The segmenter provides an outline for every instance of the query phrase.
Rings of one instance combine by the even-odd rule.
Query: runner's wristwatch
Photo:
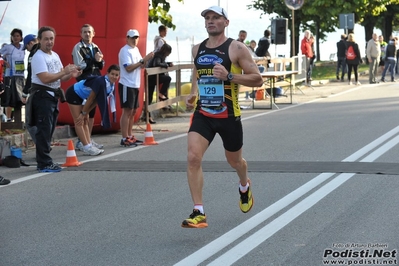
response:
[[[230,81],[234,78],[234,75],[230,72],[227,76],[227,80]]]

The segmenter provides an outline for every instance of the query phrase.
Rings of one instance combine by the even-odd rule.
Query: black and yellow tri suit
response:
[[[231,62],[229,55],[229,46],[234,39],[228,38],[223,44],[215,48],[209,48],[205,45],[208,39],[204,40],[200,45],[194,61],[197,71],[197,79],[199,82],[203,76],[213,76],[213,69],[215,62],[217,62],[224,66],[227,70],[233,74],[242,74],[242,69]],[[237,117],[241,116],[240,105],[239,107],[238,99],[239,93],[238,84],[228,81],[221,81],[223,85],[224,95],[224,101],[218,106],[205,106],[201,100],[201,87],[198,83],[199,95],[197,103],[196,111],[208,117],[218,118]]]

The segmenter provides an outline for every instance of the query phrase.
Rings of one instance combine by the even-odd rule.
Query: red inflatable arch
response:
[[[72,63],[72,50],[74,46],[80,39],[80,29],[82,25],[87,23],[92,25],[95,30],[95,36],[92,41],[100,47],[104,55],[105,64],[102,74],[105,74],[108,67],[112,64],[118,64],[118,54],[121,47],[126,44],[126,32],[130,29],[137,29],[140,34],[140,41],[138,46],[143,57],[146,53],[146,47],[148,20],[148,1],[120,0],[70,0],[66,1],[40,0],[39,9],[39,27],[46,26],[50,26],[54,28],[56,32],[54,51],[59,54],[64,65]],[[73,126],[73,120],[68,107],[67,103],[60,103],[60,114],[58,120],[59,124],[68,124]],[[120,129],[119,121],[121,114],[121,110],[116,86],[117,122],[112,125],[112,131]],[[97,109],[93,131],[98,132],[102,131],[100,123],[101,117],[98,109]],[[74,83],[74,78],[69,81],[61,83],[64,90]],[[142,103],[135,116],[136,122],[141,115]],[[143,92],[144,76],[142,76],[142,86],[140,90],[140,99],[143,99]]]

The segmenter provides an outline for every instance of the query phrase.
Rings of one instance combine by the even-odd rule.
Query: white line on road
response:
[[[341,174],[309,196],[280,216],[244,240],[215,260],[209,264],[209,266],[230,265],[248,253],[266,240],[299,216],[341,185],[356,174],[343,173]]]
[[[218,238],[182,260],[175,264],[175,266],[194,265],[198,265],[235,241],[279,211],[283,209],[296,200],[335,174],[333,173],[322,173],[262,211]],[[284,214],[275,220],[280,219],[277,224],[287,222],[287,224],[291,221],[296,218],[295,213],[301,214],[304,210],[300,213],[295,209],[291,211],[294,208],[303,208],[306,206],[311,207],[321,199],[319,194],[315,197],[313,194],[324,192],[325,196],[355,174],[341,174],[320,189],[304,200],[307,200],[306,205],[300,203],[288,211],[293,218],[289,222]],[[399,125],[375,140],[342,161],[356,161],[386,141],[399,132]],[[229,251],[220,257],[222,260],[217,259],[215,264],[209,265],[230,265],[225,260],[233,259],[236,255],[244,256],[246,248],[242,248],[242,243],[236,246],[241,246],[238,253],[234,247],[234,252]],[[380,155],[382,150],[386,151],[391,148],[399,142],[399,135],[368,156],[374,160]],[[259,237],[264,241],[271,236],[270,233],[276,230],[273,234],[282,228],[277,227],[273,222],[264,227],[268,229],[261,229],[264,235]],[[333,190],[329,191],[328,184],[332,187],[336,186]],[[259,231],[254,234],[253,238],[258,237]],[[319,198],[315,203],[311,204],[314,200]],[[257,246],[251,248],[248,252]],[[244,242],[248,245],[247,241]]]
[[[116,152],[110,154],[102,155],[97,157],[82,161],[83,162],[97,161],[112,157],[147,147],[148,146],[140,146],[130,149],[126,149]],[[320,99],[316,99],[305,103],[303,103],[296,105],[292,105],[283,109],[275,110],[270,112],[257,114],[257,115],[250,116],[242,119],[243,121],[252,119],[258,117],[271,114],[277,111],[281,111],[286,110],[300,106],[305,104],[309,104],[318,101],[322,100],[321,97]],[[9,185],[5,186],[0,186],[0,190],[2,188],[6,188],[13,185],[26,181],[50,174],[52,173],[39,173],[13,180],[12,181]],[[183,133],[175,136],[158,141],[158,143],[162,143],[166,142],[183,137],[184,137],[188,134],[187,133]],[[348,90],[337,94],[329,96],[329,97],[333,97],[347,93],[358,89],[361,87],[356,87],[353,89]]]
[[[206,260],[247,233],[248,232],[294,202],[307,193],[331,177],[336,173],[322,173],[276,202],[261,212],[257,214],[240,225],[221,236],[191,255],[174,265],[196,265]],[[339,175],[327,184],[306,198],[257,232],[222,255],[209,265],[228,265],[233,263],[242,257],[281,229],[305,211],[310,208],[323,198],[349,179],[356,174],[343,173]],[[382,136],[345,159],[342,161],[353,161],[357,160],[389,139],[399,133],[399,127],[396,127]],[[399,142],[399,136],[397,136],[365,158],[361,161],[371,161],[376,159]],[[132,149],[126,149],[110,154],[100,156],[83,161],[84,162],[97,161],[129,152],[139,149],[145,148],[147,146],[140,146]],[[317,99],[312,101],[287,107],[282,109],[250,116],[242,119],[243,121],[270,114],[278,111],[282,111],[321,100],[323,99]],[[39,173],[14,180],[7,186],[0,186],[0,188],[4,188],[14,184],[33,179],[50,174],[48,173]],[[184,133],[176,136],[164,139],[157,142],[162,143],[186,136],[188,134]],[[334,97],[359,89],[359,87],[327,97]]]
[[[325,185],[283,214],[261,229],[254,233],[231,249],[209,264],[209,266],[230,265],[237,261],[277,232],[299,216],[300,215],[312,207],[321,200],[352,177],[356,174],[352,173],[342,173]],[[365,158],[360,161],[362,162],[372,162],[388,151],[399,143],[399,136],[395,137],[380,147]],[[369,145],[371,147],[380,141],[380,139],[389,137],[391,132],[399,129],[397,127],[378,139]]]
[[[108,158],[112,157],[126,153],[131,152],[131,151],[144,148],[149,146],[147,146],[141,145],[134,148],[128,148],[109,154],[98,156],[82,161],[81,160],[82,163],[94,161],[99,161]],[[38,173],[36,174],[35,174],[20,178],[14,180],[9,184],[5,186],[0,186],[0,189],[4,188],[26,181],[38,178],[39,177],[51,174],[53,173]],[[163,139],[157,142],[160,143],[166,142],[183,137],[187,135],[187,133],[183,133],[185,134],[180,134],[175,136]]]

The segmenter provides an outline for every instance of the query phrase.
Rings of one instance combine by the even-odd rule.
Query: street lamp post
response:
[[[292,10],[292,27],[291,31],[292,39],[292,45],[291,43],[292,49],[292,56],[295,56],[295,19],[294,15],[295,15],[294,11],[301,8],[303,5],[304,4],[304,0],[285,0],[285,3],[288,8]]]

